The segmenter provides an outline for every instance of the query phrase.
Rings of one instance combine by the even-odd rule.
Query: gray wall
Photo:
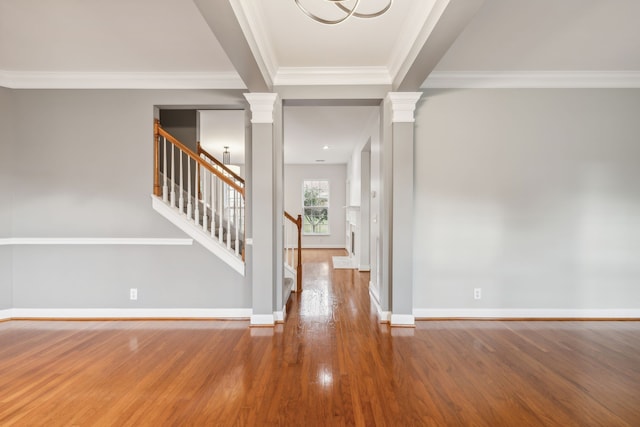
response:
[[[216,107],[242,104],[242,94],[236,91],[74,90],[15,90],[12,109],[16,119],[16,142],[13,148],[12,163],[16,185],[12,204],[13,216],[13,237],[90,237],[157,238],[188,237],[151,209],[152,175],[152,141],[154,105],[163,107],[181,105]],[[247,308],[251,307],[251,288],[244,283],[243,278],[196,243],[191,246],[14,246],[13,267],[14,308],[51,308]],[[129,287],[138,287],[140,294],[138,302],[128,301]]]
[[[14,141],[12,103],[13,91],[0,87],[0,239],[5,239],[11,237],[12,214],[11,210],[13,181],[12,172],[13,168],[12,163],[12,149]],[[12,247],[0,245],[0,310],[12,307]]]
[[[284,202],[285,210],[295,217],[302,214],[303,194],[303,180],[329,180],[330,199],[329,204],[329,217],[330,235],[302,235],[302,247],[313,248],[344,248],[346,243],[346,213],[344,208],[346,204],[346,183],[347,169],[346,164],[315,165],[311,164],[298,165],[286,164],[284,170]]]
[[[530,308],[587,309],[640,308],[640,101],[640,90],[504,90],[427,91],[417,110],[415,141],[415,195],[414,308]],[[474,287],[482,287],[482,300],[473,301]]]
[[[160,115],[159,119],[162,126],[169,133],[195,152],[197,151],[197,111],[192,109],[182,109],[178,110],[174,109],[161,109],[159,113]]]

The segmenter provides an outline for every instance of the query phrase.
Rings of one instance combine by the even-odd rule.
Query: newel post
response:
[[[302,251],[301,253],[302,245],[302,215],[298,214],[296,222],[298,235],[297,233],[297,250],[296,285],[297,291],[299,294],[302,290]]]
[[[154,162],[154,180],[153,195],[160,197],[162,194],[160,185],[159,174],[159,120],[155,118],[154,123],[154,146],[153,150]]]

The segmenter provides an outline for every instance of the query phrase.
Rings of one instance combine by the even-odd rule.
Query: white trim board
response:
[[[228,250],[226,246],[221,243],[216,239],[212,239],[209,233],[205,232],[202,227],[198,226],[191,220],[187,219],[186,215],[178,210],[176,207],[172,207],[168,205],[159,197],[151,195],[153,209],[177,227],[193,238],[205,248],[215,255],[241,275],[245,276],[245,265],[243,260]]]
[[[1,309],[0,312],[0,321],[4,320],[8,320],[11,319],[12,315],[12,309]]]
[[[246,320],[250,318],[252,311],[250,308],[227,308],[225,309],[213,308],[138,308],[134,309],[124,308],[15,308],[4,311],[9,311],[9,318],[26,318],[81,319],[102,318],[125,319],[129,318],[136,319],[154,318],[179,319],[241,319]]]
[[[328,244],[326,245],[318,245],[314,244],[306,245],[303,244],[302,249],[335,249],[346,250],[344,246]]]
[[[279,67],[274,78],[274,86],[311,85],[391,85],[392,79],[387,67],[381,66],[362,66],[360,67]]]
[[[441,71],[443,72],[432,72],[422,85],[421,89],[456,88],[481,89],[504,88],[640,88],[640,72],[636,71],[535,71],[509,72],[486,72],[482,71],[452,72]]]
[[[255,314],[250,315],[250,326],[272,326],[276,323],[275,314],[260,314],[262,315]]]
[[[187,238],[0,238],[0,246],[7,245],[188,245],[193,245],[193,239]]]
[[[246,89],[246,86],[240,77],[236,72],[42,72],[10,71],[0,70],[0,86],[12,89]]]
[[[408,327],[415,327],[415,318],[413,315],[401,314],[391,314],[390,322],[391,326]]]
[[[377,294],[373,288],[371,281],[369,287],[369,292],[372,298],[370,300],[374,305],[377,311],[379,323],[390,323],[391,319],[391,311],[383,311],[381,307],[379,302],[379,298]]]
[[[571,319],[640,319],[640,309],[462,309],[414,308],[413,313],[416,319],[461,318],[476,319],[481,318],[494,319],[511,319],[515,318],[530,319],[558,319],[562,318]]]

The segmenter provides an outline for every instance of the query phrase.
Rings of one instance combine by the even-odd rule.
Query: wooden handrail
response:
[[[245,197],[245,192],[244,187],[239,185],[234,181],[212,166],[183,144],[161,127],[158,120],[156,118],[154,127],[155,139],[155,145],[158,146],[158,136],[163,136],[173,144],[179,148],[200,165],[215,175],[220,179]],[[154,177],[154,195],[156,190],[156,180],[158,183],[158,189],[159,187],[159,165],[154,158],[154,162],[156,170]],[[154,153],[159,159],[159,155],[156,154],[154,148]]]
[[[292,222],[297,225],[297,219],[287,212],[285,210],[284,215],[284,216]]]
[[[204,154],[208,159],[224,170],[224,171],[232,176],[244,186],[245,182],[243,178],[238,175],[208,152],[202,148],[200,143],[198,140],[197,145],[197,151],[198,155]]]
[[[301,240],[302,230],[302,215],[298,215],[297,218],[285,211],[284,210],[284,215],[286,219],[287,219],[296,225],[298,233],[297,234],[297,254],[296,277],[296,286],[297,292],[302,292],[302,259],[301,248],[302,244]]]

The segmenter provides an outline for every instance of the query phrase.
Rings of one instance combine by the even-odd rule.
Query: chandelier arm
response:
[[[357,7],[357,3],[354,7],[352,15],[358,18],[374,18],[380,16],[389,10],[392,6],[393,0],[389,0],[388,4],[382,9],[380,11],[369,14],[356,13],[355,10]],[[346,12],[350,12],[350,10],[345,6],[337,2],[336,1],[335,6]]]
[[[343,11],[347,12],[346,16],[340,19],[336,20],[328,20],[317,16],[309,11],[301,4],[300,0],[295,0],[296,5],[309,17],[314,20],[320,23],[330,25],[334,25],[339,24],[343,22],[352,16],[353,16],[358,5],[360,0],[355,0],[355,6],[350,10],[344,6],[339,5]]]

